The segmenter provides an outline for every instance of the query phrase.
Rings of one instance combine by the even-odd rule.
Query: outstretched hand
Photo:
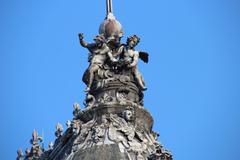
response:
[[[83,40],[84,38],[84,37],[83,33],[79,33],[78,35],[80,40]]]

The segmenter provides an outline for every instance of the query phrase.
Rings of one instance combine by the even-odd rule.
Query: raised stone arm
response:
[[[94,43],[88,43],[83,40],[84,38],[84,37],[83,33],[79,33],[78,35],[79,37],[80,45],[85,48],[90,49],[96,46]]]
[[[83,33],[79,33],[78,35],[79,37],[80,45],[86,48],[88,44],[89,43],[87,43],[83,40],[84,38]]]

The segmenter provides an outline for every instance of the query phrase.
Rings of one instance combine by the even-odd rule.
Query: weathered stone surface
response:
[[[109,22],[115,19],[107,19],[113,17],[112,12],[109,12],[100,31],[104,33],[96,36],[93,43],[88,43],[84,41],[83,34],[79,34],[80,44],[90,52],[89,57],[89,66],[83,76],[83,82],[87,84],[85,103],[85,109],[81,109],[79,104],[75,103],[73,111],[73,119],[66,122],[67,130],[64,132],[62,124],[57,124],[55,133],[56,137],[55,142],[49,145],[49,150],[45,151],[38,142],[42,139],[34,132],[32,140],[32,146],[31,150],[27,150],[25,157],[19,149],[18,154],[18,160],[30,160],[34,159],[47,160],[172,160],[172,156],[170,152],[164,149],[162,145],[157,140],[159,135],[152,130],[153,119],[150,113],[144,108],[143,99],[144,95],[143,92],[147,89],[142,76],[138,69],[138,58],[148,63],[148,53],[134,50],[141,39],[135,35],[128,37],[125,44],[121,44],[122,29],[120,25]],[[111,0],[107,0],[108,7],[111,6]],[[109,8],[108,11],[113,10]]]
[[[107,145],[95,146],[87,149],[79,150],[70,158],[67,160],[129,160],[129,159],[126,154],[121,152],[118,145],[116,144],[109,144],[111,145]]]
[[[120,105],[117,103],[115,103],[115,104],[99,106],[99,107],[88,109],[90,110],[84,110],[79,117],[80,117],[80,120],[84,122],[87,122],[93,119],[93,117],[100,118],[104,115],[111,114],[116,114],[120,115],[130,106],[126,105]],[[152,130],[153,120],[153,119],[149,112],[145,109],[141,107],[134,107],[134,116],[135,126],[143,129],[149,132]]]

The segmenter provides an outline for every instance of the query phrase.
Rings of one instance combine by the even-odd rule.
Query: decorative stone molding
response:
[[[119,22],[115,20],[112,12],[112,8],[108,8],[107,18],[105,19],[100,28],[100,32],[103,33],[96,36],[93,43],[85,43],[83,33],[79,34],[80,44],[90,52],[89,59],[89,66],[83,76],[83,82],[87,84],[86,93],[86,97],[84,102],[85,108],[81,109],[80,105],[76,102],[73,106],[73,119],[66,122],[67,129],[64,131],[63,126],[58,123],[56,127],[55,135],[56,137],[55,141],[49,144],[49,149],[45,150],[40,144],[43,140],[34,130],[31,141],[32,146],[31,150],[27,149],[25,156],[20,148],[17,152],[17,160],[97,160],[95,159],[103,160],[172,160],[172,156],[170,152],[164,149],[162,145],[157,140],[158,134],[152,131],[153,119],[150,113],[144,108],[143,99],[144,95],[143,92],[147,89],[142,76],[138,69],[138,58],[148,63],[148,53],[134,50],[140,41],[139,37],[135,35],[127,37],[127,43],[121,43],[122,32],[122,28]],[[112,7],[112,0],[107,0],[107,6]]]

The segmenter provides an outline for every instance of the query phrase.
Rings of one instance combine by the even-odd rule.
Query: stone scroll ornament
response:
[[[18,153],[17,160],[32,160],[36,159],[43,160],[172,160],[172,154],[161,145],[158,141],[159,134],[152,130],[153,123],[153,119],[151,115],[143,106],[143,93],[147,88],[138,67],[138,61],[140,58],[143,62],[148,63],[149,57],[148,52],[138,51],[135,48],[141,40],[137,35],[128,36],[126,42],[122,44],[123,30],[121,25],[115,18],[112,11],[112,0],[106,0],[107,8],[107,15],[99,29],[99,34],[95,37],[91,43],[85,42],[83,33],[78,34],[80,45],[88,50],[89,54],[88,59],[89,65],[83,75],[82,79],[86,86],[86,97],[84,101],[85,108],[81,109],[80,105],[76,102],[73,106],[73,119],[66,122],[66,131],[60,123],[57,124],[55,133],[56,139],[49,143],[48,149],[44,149],[43,144],[43,139],[34,131],[31,142],[32,146],[31,149],[27,149],[25,155],[20,148],[17,152]]]

